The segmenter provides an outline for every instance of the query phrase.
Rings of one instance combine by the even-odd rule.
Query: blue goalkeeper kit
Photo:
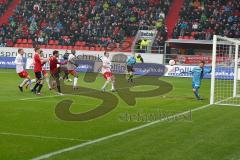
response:
[[[211,73],[211,69],[208,69],[197,66],[196,68],[195,66],[191,72],[193,74],[192,81],[192,88],[195,89],[194,95],[195,93],[196,98],[200,100],[201,99],[198,93],[198,90],[201,86],[201,82],[204,76],[204,74],[209,73]]]
[[[134,66],[132,65],[136,64],[136,58],[133,56],[129,57],[128,56],[127,63],[128,66]]]

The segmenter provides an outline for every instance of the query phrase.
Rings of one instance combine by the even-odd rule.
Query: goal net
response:
[[[211,95],[210,102],[211,104],[240,106],[240,64],[239,47],[240,41],[236,39],[218,36],[214,35],[213,42],[212,68],[211,87]]]

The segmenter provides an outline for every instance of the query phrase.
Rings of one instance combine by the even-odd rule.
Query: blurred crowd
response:
[[[28,39],[32,39],[34,44],[47,44],[51,40],[58,40],[60,45],[74,45],[76,41],[85,41],[88,46],[98,44],[102,46],[106,46],[112,43],[122,43],[126,37],[136,36],[138,29],[143,29],[156,28],[161,31],[165,28],[164,23],[164,19],[169,7],[171,0],[112,0],[32,0],[30,1],[21,1],[17,7],[13,16],[9,18],[9,25],[4,25],[0,26],[0,42],[10,45],[17,42],[15,41],[20,38]],[[159,35],[164,36],[165,33]]]
[[[175,27],[173,34],[173,38],[180,38],[184,37],[189,36],[190,39],[204,40],[208,40],[212,39],[214,34],[219,35],[235,38],[240,38],[240,1],[238,0],[185,0],[185,4],[180,13],[180,18],[178,22]]]
[[[6,10],[8,5],[13,1],[11,0],[0,0],[0,16],[2,16],[5,11]]]

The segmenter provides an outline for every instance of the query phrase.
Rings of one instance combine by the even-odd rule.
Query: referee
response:
[[[129,75],[128,82],[132,82],[133,84],[133,74],[134,70],[133,67],[136,63],[136,59],[134,51],[130,57],[129,56],[126,63],[127,65],[127,71]]]

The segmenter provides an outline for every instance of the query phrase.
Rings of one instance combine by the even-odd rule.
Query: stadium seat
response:
[[[46,49],[46,45],[39,45],[39,47],[44,49],[45,47]]]
[[[62,46],[62,49],[67,50],[68,48],[68,46]]]
[[[53,45],[54,44],[54,40],[49,40],[49,45]]]
[[[22,39],[22,43],[26,44],[28,41],[27,39]]]
[[[58,45],[59,43],[58,39],[57,41],[56,39],[54,42],[55,45]]]
[[[77,46],[81,46],[82,44],[82,42],[80,41],[78,41],[74,44]]]
[[[69,50],[72,50],[73,48],[73,46],[67,46],[68,51]]]
[[[22,39],[17,39],[17,43],[22,43]]]
[[[13,47],[19,47],[19,44],[17,43],[13,45],[15,46]]]
[[[28,39],[28,43],[27,41],[28,44],[32,44],[32,39]]]

